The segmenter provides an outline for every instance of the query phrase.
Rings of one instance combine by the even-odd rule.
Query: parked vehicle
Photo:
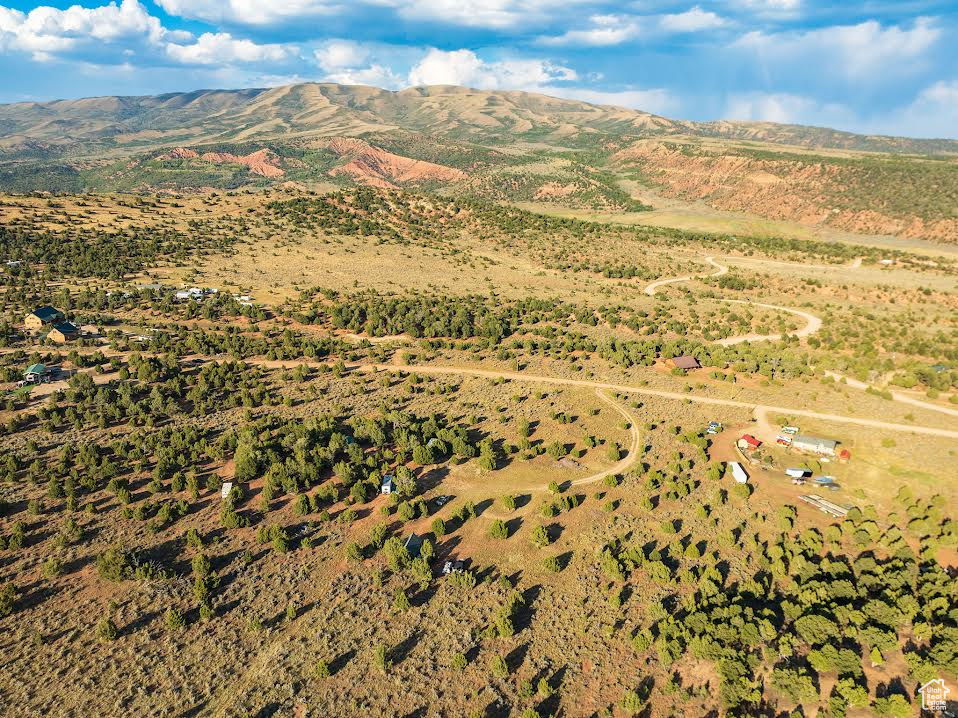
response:
[[[445,562],[442,571],[442,575],[448,575],[454,572],[458,572],[464,570],[464,562],[460,560],[449,560]]]

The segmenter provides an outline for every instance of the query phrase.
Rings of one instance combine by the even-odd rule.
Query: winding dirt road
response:
[[[630,426],[631,442],[627,455],[613,466],[601,472],[571,482],[572,486],[586,485],[600,481],[611,475],[624,474],[638,459],[641,437],[636,420],[628,411],[608,396],[600,389],[596,389],[597,396],[610,405],[628,421]]]
[[[908,425],[863,418],[843,416],[806,410],[690,394],[610,383],[527,374],[516,372],[457,367],[401,364],[368,364],[352,363],[347,365],[348,370],[363,372],[390,371],[402,371],[433,375],[453,375],[498,378],[561,386],[578,386],[595,389],[601,398],[615,407],[631,424],[633,449],[640,440],[635,420],[628,412],[601,392],[605,390],[659,397],[704,404],[750,409],[754,412],[762,410],[862,426],[958,439],[958,430],[954,430]],[[327,366],[324,362],[304,360],[275,360],[248,358],[240,362],[269,369],[293,369],[302,365],[312,368]],[[953,416],[958,416],[958,410],[921,401],[897,392],[892,392],[893,400]],[[867,384],[826,370],[825,374],[839,381],[844,379],[847,385],[857,389],[867,389]],[[235,360],[227,355],[219,357],[192,355],[182,359],[207,362]],[[83,368],[78,373],[94,373],[94,382],[101,383],[113,378],[113,374],[95,374],[93,368]],[[126,357],[132,352],[109,352],[102,349],[84,348],[79,353],[101,351],[108,357]],[[41,386],[44,393],[66,387],[66,379]],[[609,473],[622,473],[625,469],[617,465],[608,470]],[[604,473],[587,479],[598,480],[609,474]],[[0,350],[0,354],[16,350]],[[636,452],[630,449],[630,457]]]
[[[805,319],[807,325],[792,334],[800,338],[806,337],[819,331],[823,324],[822,319],[810,313],[795,308],[743,300],[727,299],[720,299],[719,301],[763,308],[785,312]],[[695,278],[717,277],[728,273],[729,267],[718,263],[713,256],[706,256],[705,261],[717,269],[714,273],[707,274],[693,275],[660,279],[648,284],[643,291],[650,296],[654,296],[658,288],[669,284],[690,281]],[[764,335],[751,333],[729,337],[716,342],[720,345],[727,346],[746,342],[775,341],[782,339],[783,334],[776,334]],[[861,257],[846,266],[852,268],[861,266]],[[827,265],[794,265],[813,268]],[[778,262],[771,260],[762,260],[780,264],[792,265],[792,263]]]
[[[728,273],[729,268],[716,262],[713,256],[708,256],[704,260],[718,270],[709,274],[684,276],[659,279],[649,284],[644,288],[644,292],[650,296],[654,296],[658,288],[669,284],[690,281],[694,278],[718,277]]]
[[[821,318],[807,312],[793,308],[743,300],[724,299],[720,301],[777,310],[801,317],[806,320],[806,326],[790,334],[799,337],[806,337],[817,332],[821,329],[823,322]],[[783,335],[779,334],[762,335],[758,334],[746,334],[726,338],[718,341],[719,345],[728,346],[744,342],[767,341],[776,341],[782,339]]]

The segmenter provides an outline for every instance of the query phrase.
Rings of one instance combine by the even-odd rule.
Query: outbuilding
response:
[[[672,362],[675,368],[685,370],[689,370],[701,368],[701,364],[696,357],[689,355],[683,355],[672,358]]]
[[[65,343],[80,337],[80,330],[77,326],[70,322],[57,322],[47,334],[47,338],[56,343]]]
[[[737,445],[742,451],[751,450],[755,450],[760,447],[762,442],[750,434],[745,434],[737,440]]]
[[[383,477],[381,485],[381,495],[388,495],[393,492],[394,480],[392,475],[387,475]]]
[[[423,542],[423,539],[415,533],[411,533],[404,544],[410,558],[415,558],[419,557]]]
[[[44,363],[36,363],[28,366],[23,375],[23,380],[27,383],[34,384],[47,382],[49,375],[49,371]]]
[[[749,477],[743,466],[738,462],[730,462],[729,467],[731,470],[733,478],[737,483],[743,484],[748,483]]]
[[[785,471],[786,475],[793,478],[804,478],[812,472],[804,468],[787,468]]]

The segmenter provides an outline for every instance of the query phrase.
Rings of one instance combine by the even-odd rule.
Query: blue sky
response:
[[[958,139],[958,1],[908,0],[837,4],[815,0],[734,0],[681,3],[664,0],[605,2],[598,0],[128,0],[37,4],[0,1],[0,102],[122,94],[150,94],[206,88],[262,87],[316,79],[397,89],[420,84],[459,84],[488,89],[519,89],[635,108],[678,118],[764,120],[822,125],[861,132]]]

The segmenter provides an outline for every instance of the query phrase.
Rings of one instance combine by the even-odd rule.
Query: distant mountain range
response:
[[[429,86],[394,92],[370,87],[307,83],[269,89],[211,90],[140,97],[106,97],[0,105],[0,152],[4,158],[98,157],[180,145],[299,139],[335,136],[356,136],[375,131],[403,130],[461,140],[527,138],[558,145],[592,135],[655,137],[675,135],[785,144],[805,148],[924,154],[958,153],[958,142],[862,135],[815,127],[769,123],[721,121],[703,123],[673,120],[644,112],[618,107],[597,105],[517,91],[483,91],[451,86]]]
[[[861,135],[822,128],[754,122],[695,122],[675,120],[640,111],[514,91],[483,91],[451,86],[422,87],[393,92],[371,87],[308,83],[269,89],[213,90],[144,97],[111,97],[0,105],[0,192],[185,191],[264,186],[292,182],[306,186],[363,184],[383,188],[405,187],[491,201],[546,203],[605,210],[643,210],[641,186],[671,197],[702,201],[719,208],[847,230],[958,242],[958,141]]]

